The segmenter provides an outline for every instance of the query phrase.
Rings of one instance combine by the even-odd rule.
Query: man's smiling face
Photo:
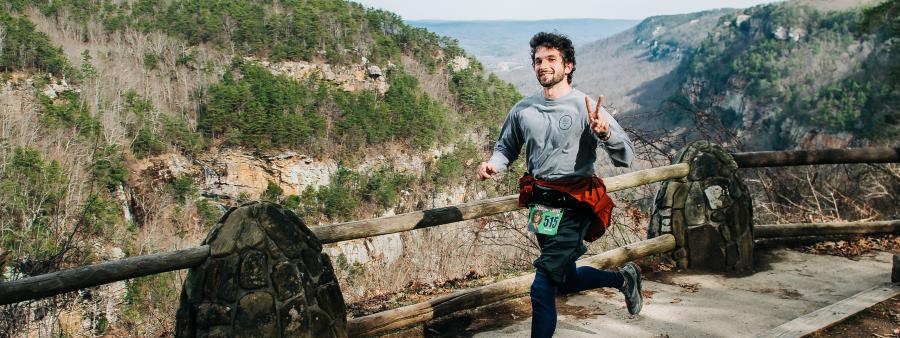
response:
[[[564,63],[563,57],[558,49],[539,46],[535,51],[533,63],[535,73],[538,80],[541,85],[547,88],[552,87],[558,83],[566,80],[566,76],[571,72],[572,67],[572,63]]]

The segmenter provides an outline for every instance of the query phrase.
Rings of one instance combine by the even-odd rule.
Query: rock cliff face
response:
[[[308,187],[316,187],[329,184],[331,175],[337,168],[337,163],[332,160],[320,160],[292,152],[287,152],[271,156],[256,156],[236,149],[227,149],[218,153],[212,154],[198,161],[199,181],[201,189],[204,193],[212,195],[236,197],[245,192],[255,199],[266,189],[268,182],[273,182],[283,188],[286,195],[299,195]]]
[[[303,61],[285,61],[274,63],[264,60],[258,61],[275,75],[284,75],[296,79],[305,79],[314,76],[334,83],[342,89],[348,91],[373,90],[383,95],[389,88],[385,72],[379,66],[370,64],[364,57],[363,62],[346,66],[338,66],[325,63],[319,63]],[[388,68],[393,68],[393,64],[389,63]],[[247,58],[256,61],[257,59]]]
[[[278,185],[284,190],[284,195],[301,195],[306,188],[328,185],[332,174],[338,169],[339,163],[331,159],[322,159],[290,151],[268,155],[261,155],[238,149],[222,149],[199,157],[193,163],[182,155],[168,154],[153,159],[141,167],[139,171],[150,169],[157,171],[150,176],[169,177],[176,177],[187,174],[197,177],[201,192],[210,196],[224,196],[235,198],[243,193],[254,199],[265,191],[269,181]],[[406,152],[398,146],[389,146],[380,153],[364,159],[352,168],[357,171],[366,171],[386,167],[394,171],[417,175],[421,174],[427,160],[439,158],[442,154],[454,151],[454,145],[417,154]],[[462,202],[458,192],[436,196],[435,207],[439,207]]]

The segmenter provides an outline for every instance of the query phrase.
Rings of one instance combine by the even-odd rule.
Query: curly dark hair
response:
[[[570,73],[567,78],[567,82],[571,85],[574,74],[576,61],[575,58],[575,51],[571,40],[567,36],[563,34],[544,32],[539,32],[532,37],[530,41],[532,66],[534,63],[534,58],[537,47],[553,48],[560,51],[564,63],[572,63],[572,68]]]

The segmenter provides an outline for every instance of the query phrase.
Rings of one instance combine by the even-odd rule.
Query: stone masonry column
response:
[[[294,213],[275,204],[263,202],[249,204],[230,210],[211,231],[204,243],[210,245],[210,257],[201,265],[190,270],[184,283],[176,319],[176,337],[347,337],[346,307],[329,259],[323,252],[319,241]]]
[[[738,271],[751,268],[753,260],[753,231],[751,198],[738,173],[737,166],[730,154],[717,145],[704,141],[697,141],[682,150],[673,163],[689,163],[691,167],[688,177],[663,182],[657,194],[648,232],[648,239],[664,234],[672,234],[676,240],[676,249],[672,255],[679,267],[719,271]]]

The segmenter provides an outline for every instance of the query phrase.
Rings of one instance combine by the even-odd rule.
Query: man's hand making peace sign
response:
[[[609,122],[606,116],[602,111],[602,106],[603,96],[601,95],[597,99],[596,107],[592,110],[590,106],[589,97],[585,96],[585,105],[588,113],[590,129],[602,140],[605,141],[609,139],[610,135]]]

